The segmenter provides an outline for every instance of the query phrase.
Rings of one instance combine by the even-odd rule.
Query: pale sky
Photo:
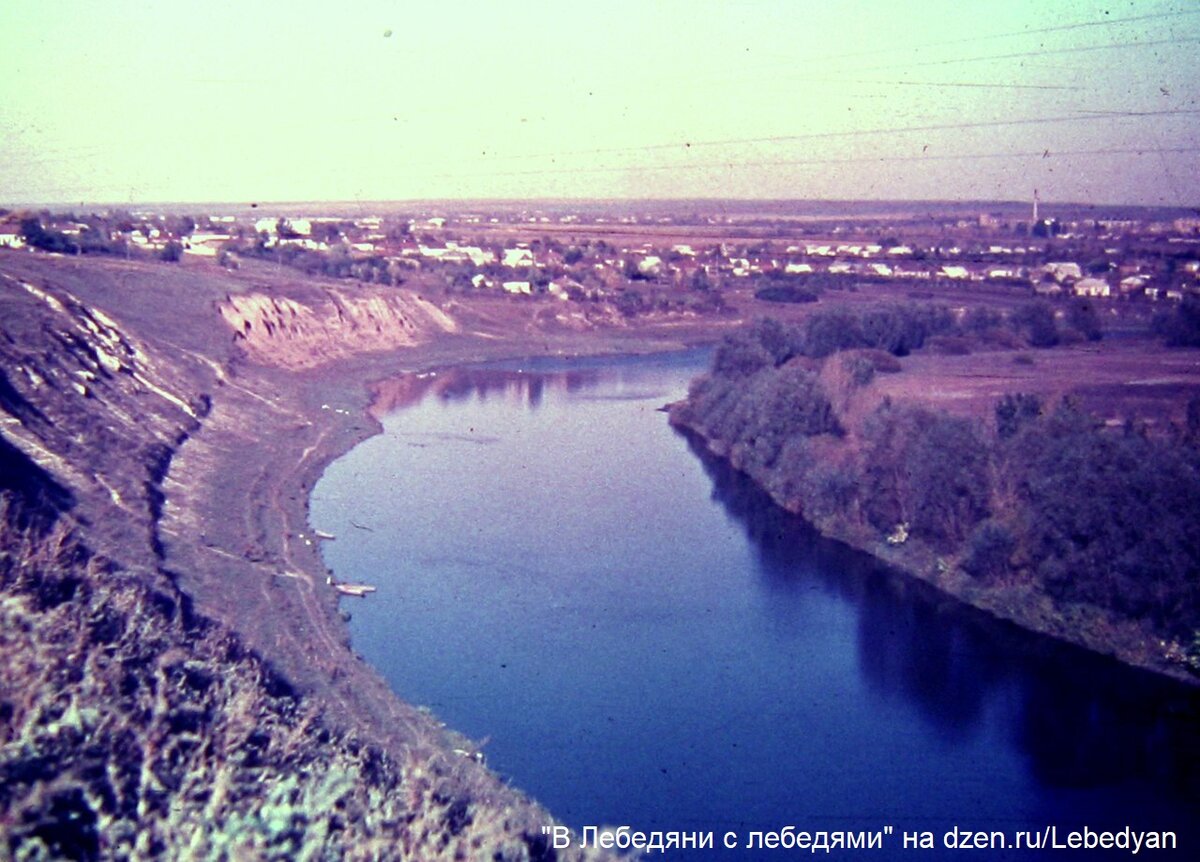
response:
[[[56,2],[0,3],[0,203],[375,200],[447,198],[576,198],[1028,199],[1036,186],[1044,201],[1200,205],[1200,5],[1193,0],[920,0],[743,0],[739,2],[341,2]]]

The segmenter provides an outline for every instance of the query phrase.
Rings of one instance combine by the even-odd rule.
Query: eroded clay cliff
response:
[[[434,304],[410,292],[391,289],[387,290],[327,288],[309,298],[299,300],[273,293],[259,292],[230,296],[218,305],[219,314],[233,331],[247,355],[258,362],[293,369],[311,368],[333,359],[343,358],[360,352],[392,349],[422,343],[438,333],[457,333],[458,323]]]

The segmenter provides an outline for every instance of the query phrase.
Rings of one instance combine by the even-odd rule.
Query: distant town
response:
[[[0,210],[0,248],[66,255],[99,254],[176,262],[192,260],[235,270],[254,260],[314,275],[388,285],[406,285],[434,294],[489,293],[581,303],[608,302],[624,314],[722,311],[725,290],[748,287],[790,301],[813,301],[824,288],[943,285],[1048,297],[1069,296],[1136,302],[1177,302],[1200,289],[1200,216],[1144,209],[1109,213],[1043,206],[1035,199],[1028,205],[1002,204],[972,212],[968,205],[882,205],[882,212],[857,215],[776,205],[703,215],[702,202],[673,214],[660,205],[637,215],[638,204],[530,209],[509,206],[500,211],[443,209],[404,213],[391,206],[377,214],[336,214],[336,207],[315,204],[312,212],[289,205],[236,206],[237,212],[175,213],[109,208],[93,212]]]

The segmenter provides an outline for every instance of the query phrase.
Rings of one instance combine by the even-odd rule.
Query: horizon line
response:
[[[906,198],[902,197],[854,198],[677,196],[617,197],[550,196],[538,197],[468,197],[464,196],[385,198],[332,198],[178,199],[151,199],[124,201],[96,199],[59,199],[0,202],[0,208],[9,211],[78,207],[111,209],[161,207],[206,207],[223,206],[249,209],[321,205],[336,206],[489,205],[513,206],[610,205],[722,204],[729,205],[886,205],[967,207],[972,206],[1029,206],[1033,195],[1027,199],[1009,198]],[[1117,207],[1153,210],[1189,210],[1200,213],[1200,204],[1166,203],[1152,204],[1114,201],[1094,202],[1075,200],[1048,201],[1042,198],[1039,203],[1044,206],[1083,208]]]

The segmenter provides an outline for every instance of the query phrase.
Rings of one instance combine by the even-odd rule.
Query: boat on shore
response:
[[[326,578],[326,583],[334,588],[336,592],[342,595],[364,598],[368,595],[377,591],[377,587],[367,584],[338,582],[331,576]]]

